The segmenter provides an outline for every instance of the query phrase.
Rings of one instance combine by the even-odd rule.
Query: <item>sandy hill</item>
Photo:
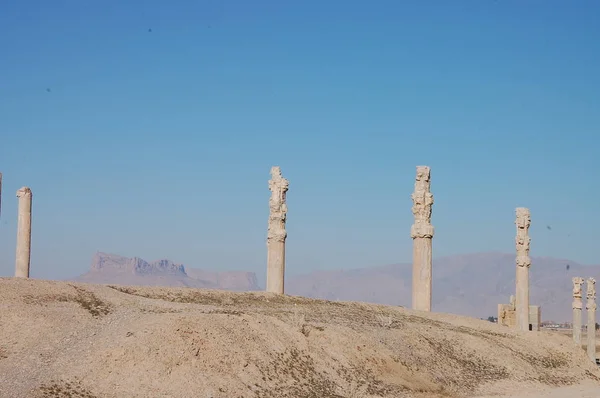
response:
[[[600,371],[567,336],[552,332],[522,333],[484,321],[454,315],[416,312],[402,308],[352,302],[335,302],[255,292],[246,293],[180,288],[110,286],[50,281],[0,278],[0,398],[32,397],[141,398],[155,397],[352,398],[390,397],[473,397],[505,392],[563,394],[554,396],[597,397],[600,390]]]

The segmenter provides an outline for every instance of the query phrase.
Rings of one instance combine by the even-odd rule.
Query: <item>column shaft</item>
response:
[[[531,260],[529,256],[530,244],[531,239],[528,234],[528,231],[531,223],[530,212],[528,208],[516,208],[516,253],[517,251],[516,262],[517,266],[516,273],[516,318],[517,328],[522,331],[529,331],[529,268],[531,264]]]
[[[270,211],[268,223],[267,248],[267,264],[266,291],[280,294],[284,294],[285,266],[285,243],[287,236],[286,226],[287,212],[286,196],[289,186],[288,180],[282,177],[280,167],[274,165],[271,169],[271,174],[272,178],[269,182],[269,187],[271,194],[269,203]]]
[[[23,187],[17,191],[18,205],[18,222],[17,239],[16,254],[15,277],[29,278],[30,266],[31,242],[31,219],[32,197],[31,190],[27,187]]]
[[[416,310],[427,311],[431,311],[432,305],[432,240],[434,233],[434,228],[431,223],[432,206],[434,202],[433,196],[430,190],[431,179],[430,168],[427,166],[417,166],[414,191],[411,196],[413,203],[412,210],[414,217],[414,223],[411,228],[411,237],[413,241],[412,299],[412,308]]]

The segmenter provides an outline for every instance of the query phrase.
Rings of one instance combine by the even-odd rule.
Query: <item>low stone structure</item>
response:
[[[516,259],[516,308],[517,326],[519,330],[525,331],[529,331],[529,268],[531,264],[531,260],[529,256],[530,244],[530,238],[528,232],[531,222],[529,209],[520,207],[516,209],[516,250],[517,254]]]
[[[498,316],[497,314],[498,324],[513,327],[516,325],[516,313],[515,296],[511,295],[510,297],[509,304],[498,304]]]
[[[529,308],[529,330],[534,331],[539,331],[541,326],[541,307],[536,305],[530,305]]]
[[[582,310],[583,306],[582,299],[582,286],[585,280],[581,277],[572,277],[573,287],[573,298],[572,307],[573,311],[572,330],[572,337],[574,342],[581,348],[582,322]]]
[[[510,296],[510,304],[498,304],[498,324],[513,328],[517,326],[517,312],[515,296]],[[541,326],[541,306],[531,305],[528,312],[528,326],[526,330],[539,331]]]
[[[596,279],[589,277],[586,284],[587,290],[586,304],[587,314],[587,353],[590,359],[596,364],[596,334],[595,330],[596,320],[596,287],[595,289]]]
[[[434,228],[431,223],[432,206],[434,202],[433,196],[430,190],[430,167],[426,166],[417,166],[414,192],[411,197],[413,202],[412,212],[414,216],[414,223],[411,228],[411,236],[413,240],[413,258],[412,281],[412,308],[416,310],[427,311],[431,311],[432,289],[432,240],[434,233]]]
[[[285,263],[285,241],[287,237],[287,233],[285,228],[287,213],[286,196],[289,186],[289,181],[282,177],[280,166],[273,166],[270,173],[272,177],[269,183],[269,188],[271,192],[270,202],[269,200],[270,213],[268,223],[267,250],[267,262],[266,291],[282,294],[284,293]]]
[[[17,191],[16,195],[18,199],[18,224],[17,237],[16,254],[15,277],[29,278],[31,250],[31,222],[32,194],[31,189],[27,187],[22,187]]]

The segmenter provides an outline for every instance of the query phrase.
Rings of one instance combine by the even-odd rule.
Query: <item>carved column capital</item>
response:
[[[572,278],[573,288],[573,298],[581,300],[582,296],[582,286],[584,283],[584,279],[581,277],[574,277]]]
[[[419,238],[432,238],[434,235],[434,228],[432,225],[422,224],[413,224],[411,227],[411,237],[412,239]]]
[[[287,214],[286,194],[289,188],[289,181],[283,177],[279,166],[272,166],[270,173],[272,177],[269,181],[269,189],[271,192],[269,203],[270,212],[268,222],[268,241],[285,241],[287,234],[285,229],[285,225]]]
[[[416,176],[415,180],[414,191],[411,196],[412,201],[413,201],[412,212],[414,216],[414,223],[411,228],[411,236],[413,239],[418,238],[432,238],[434,234],[434,228],[431,224],[432,207],[434,200],[432,193],[430,192],[431,178],[430,167],[426,166],[417,166],[416,171]]]
[[[528,232],[531,222],[529,209],[520,207],[521,208],[516,208],[516,240],[515,238],[517,255],[516,260],[517,267],[528,267],[532,264],[529,255],[531,239],[528,234]]]
[[[287,237],[287,231],[283,230],[279,230],[275,231],[273,230],[269,230],[267,238],[267,242],[272,242],[270,241],[279,242],[285,242],[285,241]]]
[[[586,303],[586,308],[589,310],[595,311],[597,307],[596,302],[596,291],[595,287],[596,281],[594,278],[588,278],[586,286],[587,290],[586,293],[587,298]]]

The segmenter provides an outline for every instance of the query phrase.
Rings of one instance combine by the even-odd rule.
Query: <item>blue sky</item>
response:
[[[96,249],[150,260],[165,257],[197,268],[263,270],[265,266],[269,167],[279,164],[289,181],[287,272],[294,274],[320,269],[372,266],[411,261],[411,197],[416,165],[432,166],[434,256],[485,251],[514,251],[514,207],[530,207],[532,215],[532,255],[561,257],[582,263],[600,263],[598,258],[600,111],[600,3],[593,1],[293,1],[62,1],[3,2],[0,6],[0,169],[4,174],[0,244],[0,276],[13,274],[16,227],[16,190],[23,185],[33,188],[32,277],[65,278],[85,272]]]

